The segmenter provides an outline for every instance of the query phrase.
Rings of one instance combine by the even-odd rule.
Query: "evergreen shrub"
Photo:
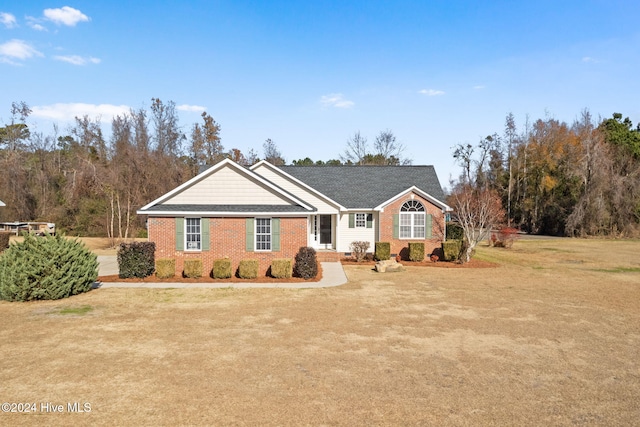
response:
[[[452,222],[448,222],[446,225],[446,240],[458,240],[462,241],[464,237],[464,231],[462,227],[458,223]]]
[[[163,258],[156,260],[156,277],[163,279],[170,278],[175,276],[176,264],[176,259]]]
[[[120,278],[142,278],[150,276],[154,272],[155,266],[155,243],[151,242],[133,242],[131,243],[120,243],[117,255],[117,259]]]
[[[443,258],[444,261],[455,261],[459,259],[462,249],[462,240],[448,240],[441,243]]]
[[[315,249],[310,247],[301,247],[295,257],[294,272],[296,276],[304,278],[306,280],[311,279],[316,277],[318,273],[318,269],[316,253]]]
[[[424,260],[425,253],[425,249],[424,242],[408,242],[409,256],[409,261],[420,262]]]
[[[375,260],[379,261],[386,260],[390,259],[390,242],[376,242],[375,245],[375,251],[374,256]]]
[[[227,279],[232,277],[232,264],[230,258],[224,258],[222,259],[218,259],[214,260],[212,274],[214,279]]]
[[[9,232],[0,232],[0,252],[2,252],[9,247],[10,236],[13,234]]]
[[[23,242],[12,244],[0,257],[0,299],[11,301],[52,300],[63,298],[89,291],[98,277],[98,266],[97,257],[83,243],[76,239],[67,239],[61,235],[38,237],[26,233]]]
[[[198,278],[202,277],[203,269],[203,261],[200,259],[184,259],[184,268],[183,273],[184,277],[189,278]]]
[[[238,271],[238,277],[245,279],[253,279],[258,277],[259,261],[256,259],[247,259],[245,260],[241,260],[239,264]]]
[[[292,259],[287,258],[285,259],[273,259],[271,266],[271,276],[275,278],[291,278],[293,270],[293,263]]]

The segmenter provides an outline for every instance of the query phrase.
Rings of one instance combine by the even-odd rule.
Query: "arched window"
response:
[[[424,205],[419,201],[415,200],[409,200],[402,205],[400,212],[399,237],[405,239],[425,239],[425,219],[426,217]]]

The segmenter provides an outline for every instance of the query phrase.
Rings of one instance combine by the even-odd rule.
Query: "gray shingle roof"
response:
[[[411,187],[415,186],[435,198],[444,203],[445,197],[434,167],[430,166],[279,166],[282,170],[311,187],[322,193],[346,208],[357,209],[370,209],[379,205]]]
[[[152,212],[207,212],[230,213],[270,213],[274,212],[283,213],[308,213],[309,211],[303,207],[298,205],[216,205],[182,204],[158,204],[148,208],[147,211]]]

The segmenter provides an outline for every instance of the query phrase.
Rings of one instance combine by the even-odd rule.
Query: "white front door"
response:
[[[333,215],[315,215],[310,218],[311,226],[310,228],[311,232],[310,239],[312,243],[311,246],[320,249],[333,249]]]

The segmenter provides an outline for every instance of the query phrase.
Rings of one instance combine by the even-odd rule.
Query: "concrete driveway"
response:
[[[109,255],[98,255],[97,258],[99,265],[99,276],[115,275],[119,273],[117,261],[117,256]]]

